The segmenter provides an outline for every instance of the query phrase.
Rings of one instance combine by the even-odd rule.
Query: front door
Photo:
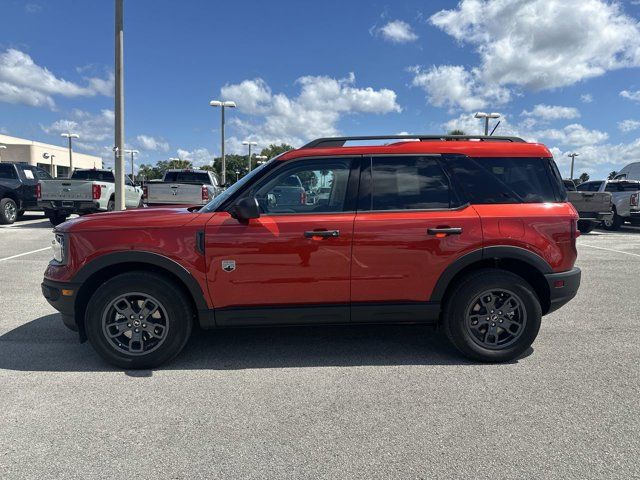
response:
[[[205,247],[207,262],[209,291],[216,309],[216,324],[300,323],[300,321],[321,322],[348,321],[348,306],[350,299],[350,274],[355,195],[352,190],[357,187],[359,159],[343,158],[292,160],[275,169],[241,197],[254,196],[261,207],[261,217],[245,222],[236,221],[228,212],[217,212],[206,226]]]
[[[464,254],[482,247],[482,231],[480,219],[473,207],[461,205],[438,156],[388,156],[371,158],[363,168],[360,201],[355,221],[352,266],[352,321],[375,321],[404,320],[403,311],[412,316],[412,303],[416,308],[413,312],[420,312],[420,305],[429,301],[436,282],[447,266]],[[365,315],[358,314],[358,306],[364,307]],[[378,304],[377,309],[371,310],[371,303]],[[394,310],[393,305],[402,306]],[[375,319],[372,313],[379,314]]]

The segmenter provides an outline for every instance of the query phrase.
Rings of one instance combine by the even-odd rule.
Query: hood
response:
[[[132,229],[151,228],[175,228],[188,224],[200,215],[196,210],[182,207],[170,208],[144,208],[122,211],[91,214],[69,220],[59,225],[56,230],[62,232],[71,232]]]

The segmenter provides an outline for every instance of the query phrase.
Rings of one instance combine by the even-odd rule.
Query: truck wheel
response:
[[[115,209],[115,200],[112,198],[110,198],[107,204],[107,211],[114,211]]]
[[[47,214],[49,220],[52,225],[55,226],[59,225],[67,220],[68,216],[67,214],[55,212],[52,212]]]
[[[579,220],[578,223],[578,229],[581,233],[586,234],[591,232],[595,227],[597,225],[590,221],[583,221]]]
[[[90,342],[103,359],[117,367],[129,369],[154,368],[174,358],[184,347],[191,333],[193,318],[193,312],[190,302],[180,287],[160,274],[144,272],[133,272],[116,276],[100,286],[90,299],[85,318],[85,331]]]
[[[142,198],[140,198],[139,203],[137,208],[144,208],[144,203]]]
[[[0,224],[13,224],[18,216],[18,209],[16,204],[14,200],[10,198],[5,198],[0,201]]]
[[[614,231],[619,230],[623,222],[623,218],[618,215],[614,212],[613,216],[610,220],[606,220],[602,222],[602,225],[604,229],[610,231]]]
[[[538,334],[542,316],[540,303],[532,287],[521,277],[505,270],[495,269],[483,269],[472,273],[459,281],[447,299],[443,313],[443,324],[446,334],[455,347],[468,358],[484,362],[504,362],[518,357],[530,347]]]

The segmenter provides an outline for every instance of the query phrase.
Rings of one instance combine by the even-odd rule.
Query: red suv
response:
[[[84,216],[61,224],[55,229],[54,256],[45,273],[42,290],[49,303],[62,313],[64,323],[90,342],[104,359],[122,368],[149,368],[170,360],[183,349],[195,323],[204,329],[241,326],[378,323],[430,323],[440,325],[458,350],[471,359],[492,362],[511,360],[524,352],[536,338],[543,316],[574,298],[580,283],[580,270],[575,267],[578,214],[567,200],[561,177],[547,147],[510,137],[423,136],[323,138],[278,156],[248,174],[204,207],[143,209]],[[278,192],[289,186],[291,178],[299,178],[305,193],[281,203]],[[383,139],[394,143],[372,146],[370,141]]]

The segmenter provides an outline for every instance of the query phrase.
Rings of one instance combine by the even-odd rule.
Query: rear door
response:
[[[437,155],[417,156],[375,156],[364,160],[360,186],[360,198],[354,228],[351,292],[352,304],[352,321],[402,320],[398,312],[406,310],[406,304],[420,305],[428,301],[439,277],[454,260],[471,251],[482,247],[482,231],[479,216],[470,205],[462,205]],[[366,305],[386,303],[388,316],[382,308],[376,317]],[[404,305],[396,312],[393,305]],[[367,308],[360,311],[359,305]]]

